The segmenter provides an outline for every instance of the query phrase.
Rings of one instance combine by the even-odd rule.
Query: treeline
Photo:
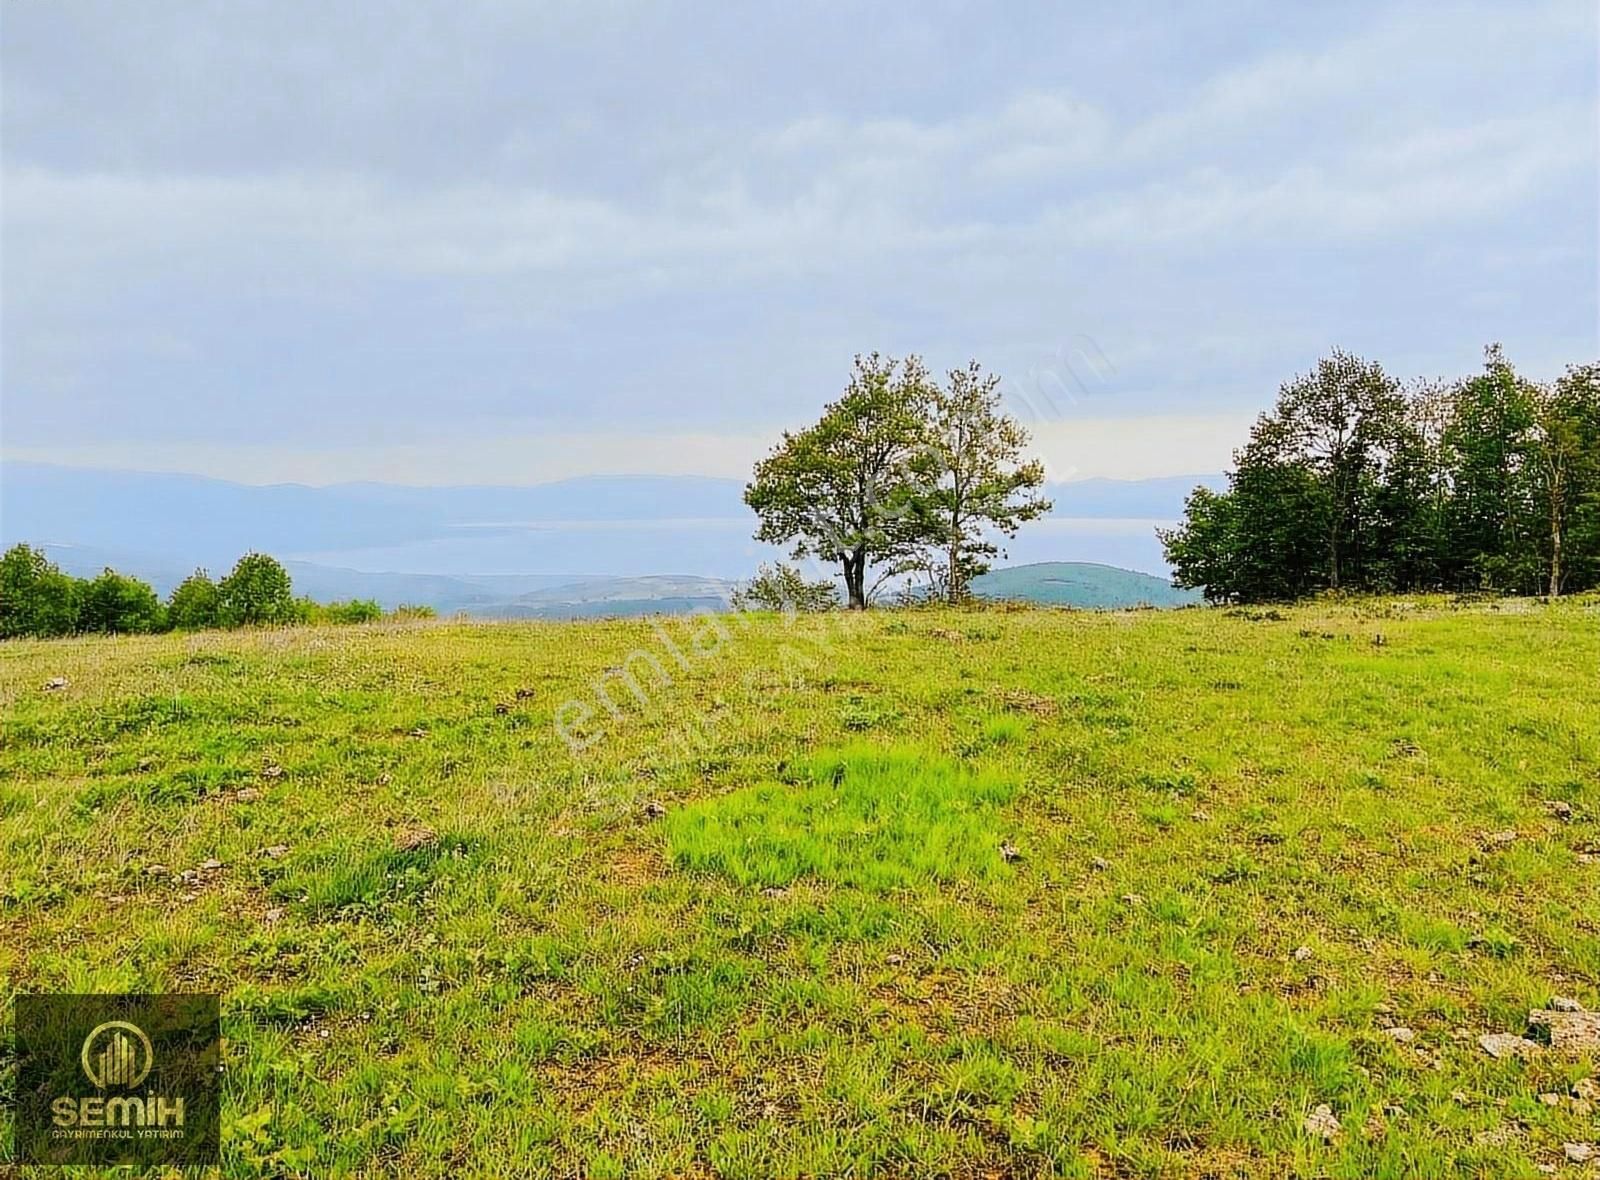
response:
[[[1338,351],[1281,388],[1274,410],[1260,415],[1245,446],[1236,453],[1225,493],[1198,487],[1187,500],[1185,521],[1160,533],[1177,586],[1201,588],[1212,601],[1283,601],[1330,589],[1366,592],[1449,591],[1552,596],[1600,587],[1600,364],[1573,366],[1554,382],[1539,383],[1520,376],[1497,345],[1489,347],[1482,372],[1460,380],[1402,386],[1378,364]]]
[[[168,631],[311,623],[363,623],[390,617],[433,617],[433,608],[402,606],[388,616],[374,600],[353,600],[323,604],[294,595],[290,575],[278,560],[260,553],[245,554],[225,577],[214,582],[202,568],[187,578],[163,601],[147,582],[108,569],[90,580],[65,574],[40,551],[20,543],[0,556],[0,638],[62,636],[87,633],[142,634]]]

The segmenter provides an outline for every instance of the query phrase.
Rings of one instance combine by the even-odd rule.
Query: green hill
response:
[[[1089,608],[1123,608],[1137,606],[1175,607],[1201,602],[1200,592],[1175,588],[1166,579],[1149,574],[1096,563],[1074,562],[1046,562],[997,569],[975,578],[971,588],[980,597]]]

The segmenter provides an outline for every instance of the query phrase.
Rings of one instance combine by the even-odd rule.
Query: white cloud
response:
[[[285,482],[320,484],[357,480],[420,484],[526,484],[590,474],[710,475],[744,479],[780,433],[780,427],[748,434],[682,433],[544,433],[521,424],[490,435],[455,433],[440,437],[352,446],[297,446],[293,448],[242,445],[113,443],[56,447],[6,447],[4,459],[161,472],[183,472],[258,484]],[[1221,471],[1248,431],[1251,416],[1191,414],[1114,418],[1065,418],[1031,423],[1032,452],[1042,458],[1052,481],[1103,476],[1130,479]]]

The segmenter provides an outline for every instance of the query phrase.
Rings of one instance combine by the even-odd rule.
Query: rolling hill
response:
[[[1044,605],[1058,605],[1091,608],[1119,608],[1135,606],[1176,607],[1202,602],[1200,592],[1175,588],[1165,578],[1102,564],[1083,562],[1043,562],[996,569],[973,580],[973,593],[985,598],[1023,601]]]

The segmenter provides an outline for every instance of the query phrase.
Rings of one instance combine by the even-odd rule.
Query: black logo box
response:
[[[220,1001],[216,995],[160,994],[20,995],[16,997],[13,1047],[17,1058],[13,1162],[46,1165],[134,1163],[145,1165],[206,1165],[220,1162]],[[102,1104],[120,1098],[110,1127]],[[178,1099],[183,1103],[181,1125],[173,1119]]]

